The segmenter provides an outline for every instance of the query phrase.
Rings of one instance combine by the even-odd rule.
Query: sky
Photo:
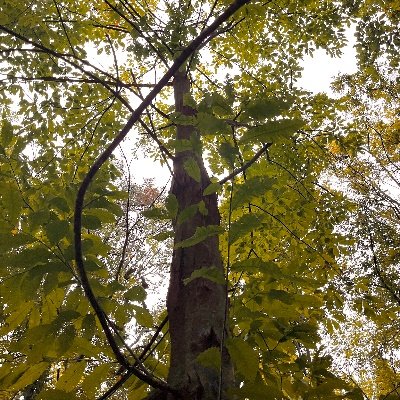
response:
[[[355,25],[348,29],[346,34],[348,41],[347,46],[342,50],[343,54],[340,58],[332,58],[325,53],[325,51],[320,49],[315,51],[313,57],[306,56],[303,61],[303,65],[304,69],[302,78],[298,82],[299,86],[300,86],[315,93],[324,92],[331,94],[330,83],[333,77],[337,76],[339,72],[344,73],[353,73],[357,71],[356,58],[356,51],[354,47],[356,41],[354,36],[355,32]]]

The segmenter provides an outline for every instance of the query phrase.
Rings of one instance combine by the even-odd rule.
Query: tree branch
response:
[[[88,62],[78,57],[74,54],[65,54],[57,52],[46,47],[41,44],[31,40],[22,35],[15,32],[0,24],[0,30],[1,30],[19,39],[25,43],[29,44],[40,50],[44,53],[52,56],[62,60],[75,68],[81,72],[85,75],[93,79],[93,81],[100,84],[114,95],[130,112],[134,111],[128,102],[115,90],[103,80],[93,73],[87,70],[80,65],[76,62],[72,61],[71,58],[76,60],[85,65],[90,67],[99,72],[112,79],[115,78],[111,75],[107,73],[92,65]]]
[[[230,174],[226,177],[220,180],[218,183],[222,185],[223,184],[232,179],[236,176],[242,172],[243,172],[259,159],[262,154],[273,144],[271,141],[270,143],[266,143],[253,157],[241,167],[236,169]]]
[[[64,77],[50,76],[41,76],[35,77],[19,76],[7,74],[5,79],[2,79],[2,81],[10,80],[33,81],[43,81],[56,82],[79,83],[99,83],[99,79],[81,78]],[[121,81],[117,81],[101,80],[104,84],[111,86],[117,86],[122,87],[127,89],[134,88],[153,88],[156,84],[148,83],[125,83]],[[168,82],[165,86],[172,86],[172,82]]]

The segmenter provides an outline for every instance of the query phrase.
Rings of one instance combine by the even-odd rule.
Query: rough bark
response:
[[[168,382],[172,387],[180,390],[184,399],[219,399],[221,384],[228,387],[232,382],[231,363],[224,349],[222,362],[223,368],[222,374],[214,369],[206,367],[195,361],[198,355],[211,347],[223,348],[223,339],[226,334],[225,322],[226,318],[227,291],[226,286],[203,278],[198,278],[185,285],[184,279],[189,278],[194,270],[206,267],[215,267],[223,274],[223,266],[219,246],[218,236],[214,235],[193,246],[184,248],[176,248],[173,253],[167,302],[171,343],[171,356]],[[174,220],[175,244],[193,236],[197,227],[221,224],[216,194],[203,196],[204,189],[211,183],[199,151],[187,150],[177,153],[174,162],[174,172],[171,193],[177,197],[179,208],[178,214],[190,206],[204,201],[208,212],[206,216],[198,211],[192,218],[181,224]],[[175,74],[173,86],[174,90],[176,110],[186,116],[196,115],[196,110],[184,104],[183,98],[190,90],[190,82],[185,72],[179,72]],[[177,125],[176,138],[189,140],[194,138],[199,141],[198,133],[192,125]],[[184,162],[193,157],[201,172],[200,183],[192,178],[184,168]],[[169,395],[168,399],[175,399],[174,395]]]

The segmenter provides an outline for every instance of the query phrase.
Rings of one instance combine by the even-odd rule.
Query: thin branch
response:
[[[161,324],[157,328],[150,341],[145,347],[139,357],[138,356],[139,360],[145,360],[154,350],[161,342],[160,340],[155,347],[150,351],[151,347],[156,340],[160,333],[162,329],[168,321],[168,317],[165,317]],[[126,371],[126,373],[111,387],[104,394],[100,396],[97,400],[105,400],[109,398],[113,394],[132,376],[132,371]],[[134,365],[138,364],[136,361]],[[124,372],[122,370],[121,374]]]
[[[116,71],[116,81],[117,85],[116,88],[118,91],[119,87],[119,81],[120,83],[119,75],[119,71],[118,62],[115,50],[112,42],[110,37],[106,32],[106,35],[105,35],[109,44],[113,55],[115,71]]]
[[[77,63],[70,60],[72,58],[91,68],[113,79],[115,78],[112,75],[108,74],[96,67],[95,67],[88,62],[75,56],[75,55],[59,53],[44,46],[37,42],[33,41],[18,33],[13,31],[2,25],[0,25],[0,30],[1,30],[17,38],[26,43],[31,45],[47,54],[62,60],[70,65],[74,67],[85,75],[93,79],[93,81],[103,86],[115,96],[130,112],[134,111],[130,105],[117,91],[112,88],[103,80],[93,73],[87,70]]]
[[[129,216],[130,204],[131,182],[131,175],[129,170],[128,173],[128,182],[127,193],[128,193],[125,211],[125,235],[122,252],[119,264],[118,263],[115,279],[118,283],[120,273],[124,264],[125,260],[126,253],[128,248],[128,244],[129,238],[131,231],[129,228]]]
[[[169,164],[166,155],[173,161],[174,157],[158,138],[156,134],[156,130],[153,123],[151,115],[148,109],[146,109],[146,115],[147,115],[151,125],[151,128],[148,127],[142,119],[139,119],[139,122],[153,140],[155,140],[158,145],[160,150],[161,150],[161,154],[172,176],[173,174],[172,170]],[[169,120],[169,116],[162,111],[157,107],[151,103],[151,107],[163,117]],[[143,102],[144,98],[142,93],[141,88],[138,88],[136,94]],[[132,79],[136,82],[136,78],[131,70]]]
[[[69,37],[66,27],[57,3],[56,0],[53,0],[53,2],[57,11],[57,13],[59,17],[59,22],[61,22],[63,30],[69,44],[71,50],[75,57],[78,58],[74,48]]]
[[[138,88],[138,92],[135,92],[135,94],[139,99],[143,101],[145,97],[143,95],[141,91],[141,88],[145,87],[154,88],[156,84],[141,84],[137,83],[137,80],[135,76],[132,71],[131,69],[130,73],[134,83],[133,82],[132,87]],[[162,117],[166,119],[170,119],[169,115],[165,113],[152,103],[151,102],[150,107],[153,109],[162,116]],[[174,82],[170,81],[164,86],[172,86]]]
[[[134,23],[121,12],[117,7],[112,5],[108,0],[103,0],[105,4],[106,4],[117,14],[129,24],[139,35],[141,37],[144,39],[154,52],[164,64],[168,67],[168,63],[164,56],[163,55],[154,45],[146,35],[144,35],[143,31]]]
[[[384,400],[388,398],[389,398],[389,396],[395,392],[396,392],[397,395],[398,393],[398,389],[400,388],[400,384],[397,384],[396,387],[389,392],[382,398],[380,399]]]
[[[121,388],[126,381],[132,376],[132,372],[131,371],[127,371],[116,383],[107,390],[104,394],[97,398],[97,400],[106,400],[120,388]]]
[[[311,192],[308,189],[303,182],[299,179],[287,168],[283,165],[273,160],[271,160],[271,163],[274,164],[278,166],[289,174],[296,182],[302,186],[308,195],[314,199],[316,199],[315,198]],[[297,190],[299,194],[305,198],[307,198],[298,190]]]
[[[260,158],[263,153],[274,143],[270,142],[265,144],[252,158],[252,159],[245,163],[243,166],[236,169],[230,174],[226,177],[220,180],[218,183],[222,185],[223,184],[232,179],[239,174],[247,169]]]
[[[396,302],[400,305],[400,296],[387,284],[386,280],[382,274],[382,272],[379,267],[377,258],[375,250],[374,241],[372,236],[372,232],[368,223],[366,223],[366,227],[368,232],[369,238],[369,246],[372,253],[374,269],[377,276],[384,288],[392,295]]]
[[[173,55],[173,51],[171,49],[158,33],[157,30],[153,29],[147,21],[147,19],[145,19],[144,23],[145,23],[148,29],[154,34],[163,46],[168,50],[171,55]],[[129,2],[127,2],[120,0],[121,3],[125,8],[131,15],[135,14],[137,19],[141,18],[140,14],[135,10]],[[158,19],[160,24],[164,22],[161,19],[157,18],[155,14],[151,12],[150,7],[147,11],[154,19],[154,20]],[[159,25],[158,25],[162,33],[164,31],[163,27]],[[164,29],[165,27],[165,22],[164,24]]]
[[[313,251],[317,252],[317,250],[309,244],[302,239],[297,235],[281,220],[273,214],[269,212],[263,208],[254,204],[250,204],[253,206],[264,212],[269,215],[274,219],[280,223],[292,236],[305,245]]]
[[[156,340],[164,326],[165,326],[168,320],[168,316],[166,316],[161,323],[157,328],[151,339],[147,345],[144,348],[142,352],[139,357],[140,360],[143,360],[149,356],[154,349],[150,351],[151,347]],[[158,342],[157,346],[159,344]]]
[[[258,126],[256,125],[251,125],[247,123],[243,123],[235,120],[227,119],[221,119],[228,125],[234,127],[244,127],[250,129],[255,128]]]
[[[164,145],[158,138],[156,135],[147,125],[140,117],[139,120],[138,120],[140,124],[145,130],[148,135],[157,143],[162,153],[164,153],[172,160],[175,158]]]
[[[35,77],[19,76],[7,74],[7,78],[0,80],[3,81],[13,80],[30,81],[43,81],[56,82],[63,83],[61,82],[74,83],[99,83],[99,79],[81,78],[64,77],[48,76],[41,76]],[[127,88],[127,89],[134,88],[153,88],[156,84],[148,83],[125,83],[121,81],[116,81],[102,80],[106,85]],[[172,82],[168,82],[165,86],[172,86]]]

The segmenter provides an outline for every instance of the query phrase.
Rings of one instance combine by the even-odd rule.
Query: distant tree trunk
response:
[[[219,399],[220,386],[230,386],[233,380],[232,366],[224,349],[222,363],[223,367],[222,380],[220,372],[195,362],[196,357],[205,350],[214,347],[222,349],[223,338],[226,333],[227,289],[225,285],[218,284],[203,278],[194,279],[186,285],[182,281],[190,276],[194,270],[204,267],[215,267],[223,274],[223,269],[218,236],[214,235],[193,246],[174,249],[170,275],[170,283],[167,300],[171,346],[171,356],[168,383],[173,387],[182,391],[183,398],[192,400],[203,399]],[[177,125],[176,136],[177,140],[190,140],[200,145],[194,149],[177,152],[174,162],[174,172],[171,193],[176,196],[179,207],[178,214],[190,206],[204,202],[208,211],[207,216],[197,211],[193,217],[181,224],[173,220],[176,244],[194,235],[197,227],[221,224],[216,193],[203,197],[203,190],[211,183],[202,159],[199,134],[193,125]],[[190,82],[186,73],[180,71],[175,75],[173,87],[175,99],[176,111],[186,116],[194,116],[197,111],[184,103],[185,95],[190,92]],[[191,158],[195,160],[200,170],[201,178],[199,183],[185,171],[184,163]],[[174,399],[173,394],[168,399]]]

